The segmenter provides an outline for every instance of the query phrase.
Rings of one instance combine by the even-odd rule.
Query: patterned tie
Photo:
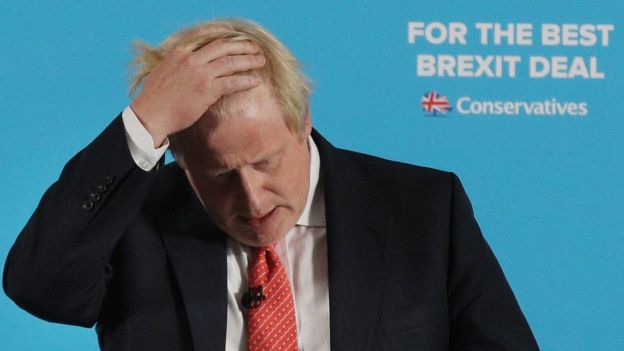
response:
[[[253,264],[250,269],[249,292],[243,297],[243,306],[248,309],[248,323],[247,327],[249,351],[297,351],[297,330],[294,306],[289,282],[284,268],[272,244],[266,247],[258,248],[255,255]]]

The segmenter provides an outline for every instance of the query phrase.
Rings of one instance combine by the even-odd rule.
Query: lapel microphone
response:
[[[246,293],[242,296],[241,302],[242,306],[247,310],[259,307],[262,301],[265,300],[265,296],[263,293],[263,288],[261,284],[257,287],[250,287]]]

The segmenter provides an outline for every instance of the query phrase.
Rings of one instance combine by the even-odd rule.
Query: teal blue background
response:
[[[217,17],[236,16],[249,17],[271,29],[301,60],[316,89],[312,101],[313,124],[336,145],[397,160],[455,171],[463,180],[485,235],[497,255],[543,350],[624,350],[624,309],[621,302],[624,291],[624,122],[623,35],[624,4],[621,0],[579,1],[362,1],[140,1],[89,1],[5,1],[0,4],[0,157],[2,161],[0,255],[3,260],[18,233],[29,217],[46,187],[57,178],[64,163],[102,130],[130,101],[127,95],[127,62],[131,59],[130,42],[138,37],[154,45],[182,26]],[[615,24],[609,47],[580,48],[496,47],[479,45],[471,33],[467,47],[407,44],[408,21],[464,22],[471,27],[475,22],[584,23]],[[521,74],[516,79],[416,78],[415,59],[418,53],[598,56],[605,80],[532,80]],[[591,109],[587,117],[485,116],[459,116],[456,112],[441,118],[425,117],[419,105],[422,94],[434,89],[454,100],[461,95],[493,100],[539,101],[555,97],[560,101],[587,101]],[[95,330],[47,323],[25,313],[4,296],[0,296],[0,349],[5,350],[97,350]]]

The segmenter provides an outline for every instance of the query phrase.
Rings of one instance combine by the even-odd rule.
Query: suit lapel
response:
[[[172,210],[159,218],[163,242],[170,258],[175,276],[180,288],[190,326],[195,350],[216,350],[225,348],[227,312],[227,276],[225,235],[212,224],[183,175],[176,167],[175,180],[168,179],[162,182],[162,186],[170,188],[165,193]]]
[[[382,290],[385,243],[385,236],[381,230],[382,215],[375,203],[376,189],[370,188],[368,179],[351,167],[349,158],[343,157],[342,152],[335,149],[316,132],[313,137],[318,146],[321,159],[321,176],[324,182],[326,209],[328,251],[331,348],[339,350],[364,350],[368,349],[378,313],[378,307]]]

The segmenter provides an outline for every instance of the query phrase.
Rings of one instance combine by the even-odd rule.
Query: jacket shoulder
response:
[[[386,193],[396,190],[401,193],[422,193],[425,195],[442,192],[449,193],[457,177],[454,173],[437,169],[383,158],[363,153],[340,149],[335,149],[338,155],[344,168],[349,168],[360,174],[371,182],[371,186],[379,187]]]

